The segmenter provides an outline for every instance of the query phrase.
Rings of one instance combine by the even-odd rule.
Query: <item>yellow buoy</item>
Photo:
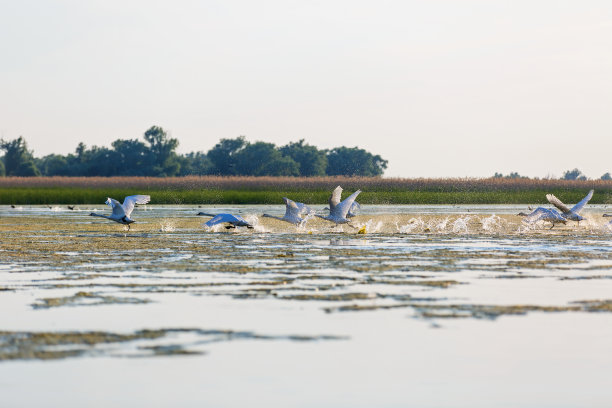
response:
[[[357,234],[366,234],[366,227],[365,225],[363,226],[358,230]]]

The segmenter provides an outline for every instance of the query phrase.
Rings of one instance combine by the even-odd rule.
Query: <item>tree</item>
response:
[[[207,156],[210,160],[212,164],[212,173],[222,175],[236,175],[236,156],[247,144],[244,136],[241,136],[235,139],[221,139],[212,149],[207,152]]]
[[[562,179],[565,180],[587,180],[587,178],[579,169],[575,168],[576,169],[565,171],[563,176]]]
[[[386,168],[388,161],[383,159],[378,155],[373,155],[365,150],[357,147],[351,148],[342,146],[335,148],[328,152],[327,156],[328,160],[327,175],[334,175],[359,176],[381,176]]]
[[[612,180],[612,177],[610,173],[608,172],[606,173],[605,174],[601,176],[601,180]]]
[[[304,143],[304,139],[302,139],[296,143],[290,143],[284,146],[279,149],[282,155],[289,157],[299,164],[299,175],[308,177],[315,176],[324,176],[325,174],[328,162],[325,150],[320,150],[313,146]]]
[[[150,149],[142,142],[135,139],[127,140],[118,139],[111,143],[119,165],[117,175],[134,176],[145,176],[154,173],[153,167],[154,167],[153,157],[150,153]]]
[[[249,143],[236,154],[236,171],[239,175],[262,176],[299,176],[299,164],[289,157],[283,156],[273,143],[256,142],[254,143]]]
[[[0,140],[0,149],[5,150],[4,163],[6,175],[11,176],[19,176],[23,177],[34,176],[39,176],[40,172],[35,165],[32,152],[27,149],[27,144],[21,135],[19,138],[9,141]]]
[[[181,176],[190,175],[201,175],[212,174],[213,165],[206,153],[202,152],[193,152],[180,156],[179,160],[181,165],[180,170],[181,168],[180,174]]]
[[[6,174],[5,167],[2,159],[0,159],[0,177],[4,177]]]
[[[67,160],[65,156],[54,154],[50,154],[40,159],[36,159],[36,165],[43,175],[48,176],[66,176],[71,174],[69,165]]]
[[[145,140],[150,144],[150,151],[153,157],[154,166],[153,169],[153,174],[157,176],[174,176],[178,174],[180,170],[180,165],[175,151],[179,143],[177,139],[169,138],[166,132],[161,127],[153,126],[145,132],[144,135]]]

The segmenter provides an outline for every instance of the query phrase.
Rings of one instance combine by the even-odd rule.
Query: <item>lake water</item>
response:
[[[131,231],[111,221],[87,216],[95,207],[0,207],[0,407],[44,406],[223,407],[245,406],[320,407],[609,407],[612,403],[610,376],[612,365],[612,228],[601,215],[610,208],[588,205],[585,222],[556,226],[551,230],[547,224],[525,225],[516,214],[525,206],[364,206],[354,225],[367,227],[365,236],[349,226],[337,227],[315,218],[302,228],[260,216],[265,213],[283,216],[283,206],[146,206],[135,209]],[[204,229],[201,224],[209,218],[194,216],[202,211],[238,213],[256,225],[254,230]],[[101,204],[96,211],[110,212]]]

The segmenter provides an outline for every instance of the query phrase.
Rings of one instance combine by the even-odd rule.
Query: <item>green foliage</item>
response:
[[[579,169],[575,168],[576,169],[565,171],[563,176],[562,179],[565,180],[587,180],[587,178]]]
[[[5,168],[4,164],[2,159],[0,159],[0,177],[4,177],[6,175]]]
[[[145,132],[144,139],[150,144],[149,148],[153,165],[153,171],[149,174],[156,176],[165,177],[178,175],[180,171],[180,163],[175,151],[179,143],[177,139],[169,138],[166,132],[161,127],[153,126]]]
[[[212,170],[213,166],[212,162],[209,158],[207,154],[203,152],[192,152],[178,157],[180,164],[180,176],[195,175],[202,175],[213,174]]]
[[[527,204],[542,203],[546,193],[552,193],[562,198],[564,202],[575,203],[582,199],[587,192],[583,189],[504,191],[499,190],[481,191],[381,190],[368,190],[360,194],[359,202],[363,204]],[[330,194],[330,190],[284,189],[269,190],[253,189],[229,190],[209,189],[145,189],[139,189],[139,193],[151,195],[153,204],[277,204],[282,201],[282,197],[288,196],[297,201],[312,204],[326,204]],[[42,187],[1,187],[0,192],[0,205],[13,204],[31,205],[52,204],[103,204],[108,196],[120,199],[135,192],[132,188],[110,188],[106,187],[88,188]],[[597,194],[592,198],[591,204],[606,203],[612,201],[612,191]]]
[[[299,175],[308,177],[319,176],[325,176],[328,162],[326,152],[322,150],[318,150],[315,146],[304,144],[304,139],[302,139],[296,143],[290,143],[284,146],[279,149],[282,155],[289,157],[299,164]]]
[[[236,155],[236,172],[240,175],[263,176],[299,176],[299,165],[290,157],[283,156],[273,143],[256,142],[246,144]]]
[[[356,147],[350,148],[342,146],[331,150],[327,155],[328,159],[327,175],[347,175],[352,176],[357,175],[369,177],[382,175],[387,166],[388,161],[383,159],[378,155],[374,155],[362,149]]]
[[[251,176],[262,176],[319,177],[329,175],[364,176],[380,176],[387,167],[387,161],[362,149],[341,147],[328,151],[306,144],[303,139],[296,143],[290,143],[280,148],[271,143],[246,141],[244,135],[234,139],[221,139],[209,152],[194,152],[182,155],[177,154],[178,140],[170,137],[162,127],[152,126],[143,135],[144,141],[133,139],[119,139],[112,142],[111,147],[87,146],[80,142],[74,153],[63,156],[54,154],[34,159],[23,138],[8,142],[3,141],[0,147],[6,151],[4,161],[7,176],[30,176],[42,174],[46,176],[100,176],[104,177],[127,176],[173,177],[190,175]]]
[[[222,139],[207,153],[208,157],[212,163],[212,174],[225,175],[236,175],[236,168],[237,160],[236,156],[247,144],[246,140],[244,136],[241,136],[235,139]]]
[[[529,177],[523,176],[516,172],[512,172],[505,176],[501,173],[498,173],[496,172],[493,177],[493,178],[497,178],[516,179],[526,179]]]
[[[4,161],[5,173],[9,176],[19,176],[23,177],[36,176],[40,176],[41,174],[34,162],[33,154],[28,150],[26,141],[21,137],[11,141],[0,140],[0,149],[5,151]]]

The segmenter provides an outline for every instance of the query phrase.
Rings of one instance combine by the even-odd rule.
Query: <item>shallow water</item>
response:
[[[608,406],[612,397],[607,374],[612,365],[612,241],[612,229],[601,215],[607,207],[590,205],[585,211],[588,221],[550,228],[547,224],[525,225],[515,214],[526,209],[520,206],[366,206],[352,224],[367,227],[365,236],[348,226],[333,227],[321,219],[311,219],[304,228],[261,217],[263,213],[282,215],[282,206],[236,206],[230,207],[146,206],[135,209],[131,231],[111,221],[87,216],[94,207],[5,207],[0,210],[0,407],[50,405],[77,406],[120,405],[128,400],[130,406],[423,406],[427,407]],[[234,212],[256,225],[254,230],[203,229],[201,224],[209,218],[194,216],[204,209],[211,212]],[[101,204],[96,211],[108,212]]]

